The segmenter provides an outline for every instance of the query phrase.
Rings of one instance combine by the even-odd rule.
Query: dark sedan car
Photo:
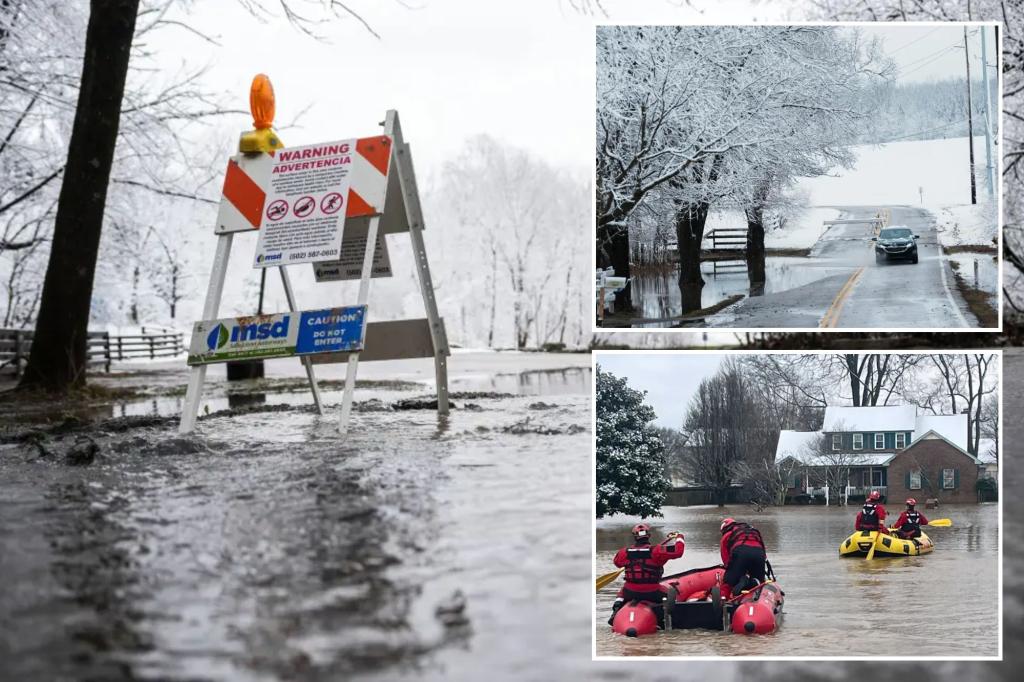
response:
[[[873,237],[872,241],[876,242],[875,247],[875,255],[876,263],[881,263],[890,260],[908,260],[916,264],[918,260],[918,247],[916,241],[919,236],[913,234],[909,228],[904,226],[889,226],[882,229],[877,237]]]

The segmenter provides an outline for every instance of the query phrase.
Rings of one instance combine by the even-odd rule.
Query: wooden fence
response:
[[[161,328],[157,329],[142,327],[142,334],[128,335],[111,335],[107,332],[87,332],[87,362],[91,365],[102,365],[106,373],[110,371],[111,362],[143,358],[154,359],[166,357],[175,357],[186,352],[183,333]],[[10,372],[18,377],[27,362],[30,353],[33,334],[32,330],[0,329],[0,372]]]

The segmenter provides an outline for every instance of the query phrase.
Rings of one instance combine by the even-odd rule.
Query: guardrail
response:
[[[87,362],[91,365],[103,365],[105,372],[109,372],[112,360],[118,361],[144,358],[153,359],[178,356],[185,352],[184,337],[182,332],[164,331],[157,333],[146,333],[145,326],[142,334],[128,335],[111,335],[107,332],[87,332]],[[16,377],[20,375],[29,356],[34,332],[30,330],[0,329],[0,372],[12,372]]]

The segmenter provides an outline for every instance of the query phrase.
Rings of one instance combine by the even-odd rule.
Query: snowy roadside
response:
[[[935,217],[939,242],[947,252],[958,247],[979,247],[995,249],[997,244],[997,220],[994,202],[976,204],[936,205],[925,207]]]

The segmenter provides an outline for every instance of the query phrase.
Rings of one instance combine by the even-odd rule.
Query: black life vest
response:
[[[628,547],[626,550],[627,562],[625,569],[625,581],[640,584],[656,584],[660,582],[663,574],[663,566],[652,561],[653,551],[650,545]]]
[[[905,512],[906,519],[904,523],[901,527],[901,530],[908,531],[915,530],[919,530],[920,524],[921,514],[915,510],[909,510]]]
[[[730,553],[737,547],[741,545],[750,545],[765,548],[763,540],[759,531],[748,524],[744,523],[735,523],[729,533],[726,545]]]
[[[871,502],[866,502],[862,508],[861,525],[866,529],[879,529],[879,520],[876,503]]]

